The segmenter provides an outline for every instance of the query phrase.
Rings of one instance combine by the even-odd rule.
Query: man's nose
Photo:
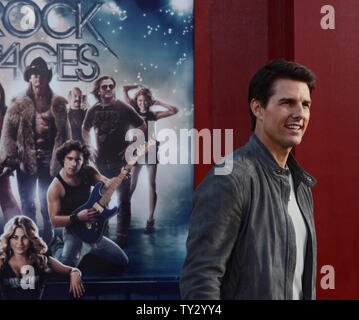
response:
[[[300,102],[299,102],[295,105],[294,114],[293,116],[296,118],[303,118],[305,116],[304,107],[302,103]]]

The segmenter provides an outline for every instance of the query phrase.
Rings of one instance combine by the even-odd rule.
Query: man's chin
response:
[[[290,139],[289,141],[287,141],[286,145],[288,148],[292,148],[297,146],[302,142],[302,138],[298,138],[294,139]]]
[[[43,89],[47,87],[47,83],[35,83],[33,86],[34,88],[39,89]]]

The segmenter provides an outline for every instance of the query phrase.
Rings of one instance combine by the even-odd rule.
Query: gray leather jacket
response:
[[[194,192],[192,216],[190,222],[187,243],[187,256],[181,271],[180,287],[182,299],[292,299],[292,289],[296,260],[295,228],[287,211],[290,191],[289,170],[281,168],[267,149],[253,133],[247,144],[233,153],[233,171],[227,175],[214,175],[213,168]],[[298,165],[291,153],[287,163],[293,177],[297,202],[307,225],[308,236],[302,287],[304,299],[315,299],[316,269],[316,241],[311,190],[316,181]]]

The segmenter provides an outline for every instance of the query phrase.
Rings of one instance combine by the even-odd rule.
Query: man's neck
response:
[[[112,105],[115,101],[115,99],[101,99],[100,103],[103,105]]]
[[[274,150],[273,148],[271,149],[268,148],[268,149],[271,153],[278,164],[281,168],[286,168],[286,165],[289,154],[291,149],[283,151],[284,150]]]
[[[61,169],[60,174],[62,178],[63,178],[66,183],[72,186],[76,186],[80,184],[81,184],[81,178],[79,174],[80,173],[78,173],[74,175],[68,175],[64,169]]]
[[[273,157],[276,161],[279,166],[286,169],[286,165],[289,154],[292,148],[293,147],[284,148],[281,146],[277,145],[266,139],[259,134],[255,133],[258,138],[269,151],[272,155]]]
[[[46,92],[47,94],[46,87],[34,87],[33,85],[33,91],[35,99],[40,99],[46,97]]]

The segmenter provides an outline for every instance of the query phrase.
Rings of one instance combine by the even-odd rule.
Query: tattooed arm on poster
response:
[[[83,126],[82,124],[82,137],[85,145],[88,146],[89,150],[91,150],[91,155],[94,162],[97,157],[97,152],[96,148],[92,147],[91,143],[90,130]]]

